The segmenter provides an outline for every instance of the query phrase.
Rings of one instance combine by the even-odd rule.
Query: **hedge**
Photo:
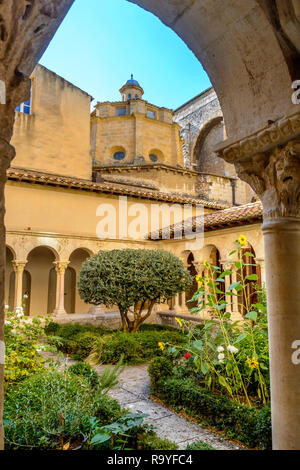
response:
[[[246,406],[233,401],[222,395],[200,387],[193,379],[182,379],[170,374],[170,368],[166,362],[166,358],[157,357],[152,360],[149,366],[149,372],[151,379],[151,391],[164,402],[178,410],[183,409],[186,413],[203,421],[219,430],[225,430],[228,437],[232,439],[237,439],[248,446],[253,448],[257,447],[264,450],[271,449],[271,412],[269,404],[259,409]],[[161,376],[159,376],[159,368],[161,365]]]

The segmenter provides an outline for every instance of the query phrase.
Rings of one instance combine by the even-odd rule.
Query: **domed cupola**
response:
[[[133,75],[131,73],[131,77],[120,90],[120,92],[122,96],[122,101],[125,101],[133,99],[141,99],[144,93],[143,89],[138,82],[138,81],[134,80]]]

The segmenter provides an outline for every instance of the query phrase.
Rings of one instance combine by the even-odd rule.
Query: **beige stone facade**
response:
[[[94,310],[80,299],[76,286],[82,263],[87,257],[101,250],[120,249],[128,247],[143,248],[164,248],[177,254],[187,266],[186,241],[163,240],[158,242],[146,238],[147,234],[200,214],[223,210],[231,206],[233,198],[238,202],[249,202],[248,185],[237,179],[234,170],[231,175],[205,172],[185,167],[182,150],[185,143],[182,139],[179,124],[174,122],[174,111],[158,107],[143,100],[143,88],[132,78],[120,89],[122,101],[98,103],[90,115],[90,96],[44,67],[37,66],[32,75],[31,100],[17,110],[13,141],[16,149],[14,167],[9,170],[6,189],[7,211],[6,215],[7,237],[7,253],[5,302],[10,310],[22,306],[29,316],[52,314],[61,317],[66,314],[86,314]],[[231,239],[214,232],[209,234],[210,244],[220,251],[222,259],[225,255],[224,240]],[[156,312],[167,309],[179,311],[178,299],[173,299],[169,304],[157,306]],[[181,295],[181,313],[188,314],[188,305]],[[198,247],[192,255],[198,258],[201,252]]]

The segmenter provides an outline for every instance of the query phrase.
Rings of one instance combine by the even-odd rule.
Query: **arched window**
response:
[[[149,157],[152,162],[157,162],[158,160],[158,156],[155,154],[150,154]]]
[[[128,94],[128,100],[131,100],[132,98],[132,94],[130,94],[132,93]]]
[[[135,99],[139,99],[139,97],[136,93],[135,98]]]
[[[113,158],[118,161],[120,161],[124,159],[125,157],[125,152],[119,151],[117,152],[115,152]]]

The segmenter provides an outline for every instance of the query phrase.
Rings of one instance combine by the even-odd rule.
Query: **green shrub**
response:
[[[220,430],[225,430],[229,438],[233,438],[237,439],[251,447],[259,447],[263,449],[271,449],[271,415],[270,406],[267,405],[260,409],[254,408],[239,404],[223,395],[211,391],[201,387],[197,383],[191,379],[184,379],[176,377],[170,377],[170,367],[165,362],[165,376],[159,375],[164,373],[164,363],[160,362],[162,358],[154,358],[149,365],[149,371],[151,379],[151,388],[154,393],[167,404],[177,409],[183,409],[189,414]]]
[[[167,325],[155,324],[144,324],[140,326],[139,332],[150,331],[173,331],[178,332],[178,329],[175,327]]]
[[[23,314],[7,313],[5,327],[5,359],[4,382],[5,391],[22,381],[38,371],[43,369],[45,361],[39,353],[41,349],[45,349],[44,346],[39,344],[40,340],[44,335],[44,322],[38,317],[33,318],[31,322],[27,322],[24,318]]]
[[[7,449],[61,449],[64,443],[78,440],[82,434],[89,435],[95,418],[99,424],[106,424],[119,418],[123,413],[118,403],[105,395],[98,393],[96,389],[92,389],[87,380],[67,371],[61,372],[52,369],[35,375],[10,390],[6,395],[4,415],[5,436]]]
[[[97,373],[93,368],[92,366],[88,364],[83,362],[79,362],[79,363],[73,365],[69,367],[68,372],[72,374],[86,378],[91,386],[92,387],[96,387],[99,383],[99,378]]]
[[[46,325],[45,330],[45,334],[50,335],[57,335],[58,330],[60,326],[58,323],[51,321]]]
[[[137,341],[136,335],[132,335],[118,331],[114,334],[103,337],[103,348],[102,353],[101,362],[109,364],[109,363],[114,364],[118,362],[122,355],[124,359],[124,363],[135,363],[142,362],[142,355],[143,353],[141,344]]]
[[[216,450],[215,448],[208,444],[202,441],[198,441],[187,445],[186,450]]]
[[[173,371],[173,366],[170,360],[163,356],[161,357],[157,357],[151,360],[148,369],[151,378],[151,382],[154,392],[156,389],[156,384],[162,379],[166,379],[166,378],[171,376]]]
[[[132,364],[142,363],[149,360],[154,356],[163,354],[158,345],[159,342],[176,344],[180,344],[184,342],[184,333],[173,327],[166,327],[162,325],[143,325],[138,333],[131,335],[119,330],[113,332],[97,327],[73,324],[65,324],[51,329],[59,336],[48,336],[48,343],[55,345],[58,350],[71,355],[73,359],[81,361],[92,355],[94,363],[116,364],[123,355],[123,363]],[[97,356],[97,361],[94,360]]]
[[[158,437],[153,431],[149,431],[144,433],[143,433],[138,436],[137,449],[138,450],[176,450],[178,449],[178,445],[174,442]]]
[[[119,331],[103,336],[97,340],[92,352],[88,358],[92,358],[92,363],[94,364],[98,363],[113,364],[117,363],[123,355],[124,364],[135,364],[144,362],[149,360],[154,356],[161,355],[162,351],[158,348],[158,343],[162,341],[167,342],[172,342],[172,344],[178,344],[184,341],[182,333],[176,330],[174,331],[141,331],[133,335]]]
[[[125,415],[127,411],[121,408],[121,407],[117,400],[110,398],[108,395],[100,394],[95,398],[95,403],[94,416],[99,420],[101,424],[105,425],[110,424]]]
[[[77,347],[76,348],[76,359],[79,360],[85,359],[91,352],[94,346],[97,341],[101,336],[96,335],[95,333],[86,331],[87,332],[82,332],[74,336],[72,340],[76,343]]]

